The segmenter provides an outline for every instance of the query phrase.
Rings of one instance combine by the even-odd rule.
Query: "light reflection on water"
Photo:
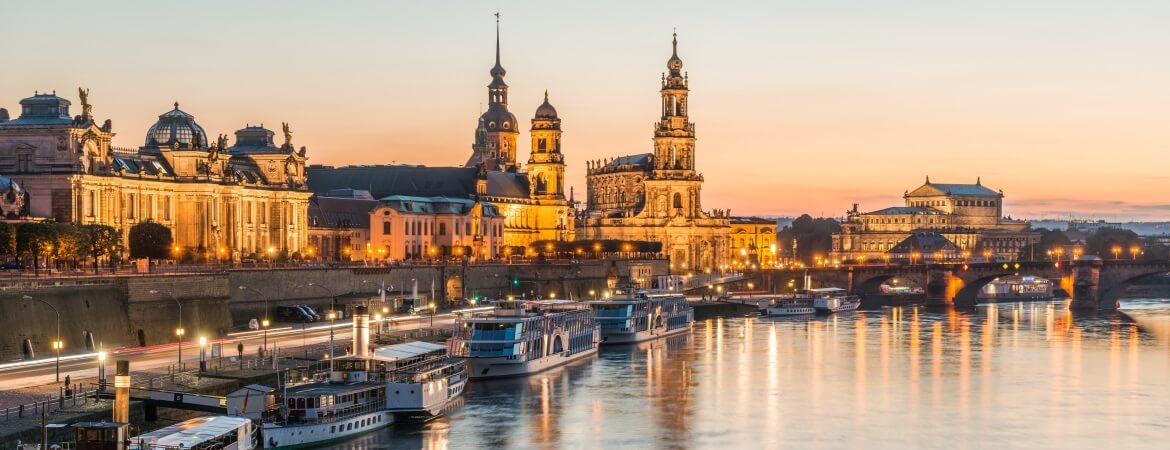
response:
[[[695,324],[693,333],[645,345],[603,349],[597,358],[531,377],[472,383],[462,404],[448,416],[423,425],[395,427],[330,448],[413,448],[436,449],[493,448],[725,448],[828,447],[839,448],[974,447],[1115,448],[1160,446],[1170,435],[1170,347],[1118,314],[1076,317],[1062,305],[1027,303],[981,307],[971,312],[904,307],[820,317],[712,319]]]

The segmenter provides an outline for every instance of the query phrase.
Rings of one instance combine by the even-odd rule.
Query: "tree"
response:
[[[16,235],[16,252],[19,257],[33,259],[34,273],[39,273],[40,262],[41,258],[51,254],[56,236],[56,230],[51,223],[35,222],[25,222],[17,226]]]
[[[16,231],[17,227],[9,223],[4,222],[0,222],[0,255],[5,256],[16,256]]]
[[[112,257],[122,251],[122,239],[120,231],[110,226],[92,224],[88,225],[83,225],[83,236],[82,246],[87,257],[92,258],[92,265],[95,275],[98,271],[99,258],[103,257]]]
[[[129,253],[132,258],[165,259],[169,254],[173,243],[172,231],[164,225],[149,220],[137,224],[130,228],[128,235],[129,247]]]
[[[1131,255],[1131,248],[1144,249],[1144,241],[1133,231],[1124,229],[1108,227],[1101,227],[1086,237],[1085,254],[1098,256],[1105,259],[1119,257],[1123,258]],[[1114,249],[1118,249],[1118,253],[1114,254]]]
[[[1023,261],[1043,260],[1053,248],[1068,246],[1071,242],[1066,233],[1061,230],[1055,230],[1044,228],[1036,229],[1040,234],[1040,239],[1038,243],[1025,246],[1020,249],[1017,259]]]
[[[791,253],[794,241],[796,245],[796,252],[795,259],[805,263],[811,265],[816,256],[827,257],[832,248],[832,234],[840,231],[840,225],[836,220],[829,218],[812,218],[809,214],[804,214],[782,229],[778,234],[778,251]]]

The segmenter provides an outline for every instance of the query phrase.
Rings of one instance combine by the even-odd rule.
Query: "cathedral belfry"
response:
[[[660,88],[661,114],[654,127],[653,152],[607,159],[590,163],[587,170],[587,209],[579,221],[578,239],[648,240],[660,242],[673,267],[678,270],[726,268],[730,261],[729,214],[726,210],[704,211],[701,206],[702,175],[697,172],[695,161],[695,126],[689,120],[689,81],[678,53],[678,42],[676,33],[672,40],[672,54],[667,61],[667,72],[663,73]]]
[[[544,101],[537,109],[532,122],[532,127],[530,131],[531,141],[531,153],[528,162],[527,171],[529,175],[531,194],[534,198],[545,198],[564,199],[564,158],[561,152],[561,122],[554,107],[549,103],[547,90]]]
[[[473,153],[465,165],[471,167],[482,164],[490,170],[501,170],[514,171],[518,169],[516,161],[516,144],[519,133],[515,116],[508,109],[508,86],[505,82],[506,70],[502,67],[500,52],[499,13],[496,13],[496,39],[495,64],[489,72],[492,78],[488,86],[488,109],[480,117],[472,147]]]

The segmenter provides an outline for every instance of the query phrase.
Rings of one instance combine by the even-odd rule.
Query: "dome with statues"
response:
[[[174,109],[159,116],[159,120],[148,129],[144,146],[149,148],[176,147],[180,149],[206,149],[210,144],[204,129],[196,123],[193,116],[179,109],[179,105],[176,101]]]

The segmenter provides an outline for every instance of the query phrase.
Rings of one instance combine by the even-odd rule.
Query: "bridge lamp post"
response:
[[[1141,248],[1137,246],[1133,246],[1130,248],[1130,252],[1134,261],[1136,261],[1136,259],[1137,255],[1141,253]]]
[[[1122,249],[1118,246],[1113,246],[1111,250],[1114,256],[1114,259],[1117,260],[1119,259],[1119,255]]]
[[[44,304],[54,311],[56,318],[57,331],[56,338],[52,343],[52,347],[56,354],[56,360],[55,364],[56,368],[56,381],[60,383],[60,352],[63,347],[63,343],[60,336],[60,315],[58,310],[51,304],[43,300],[34,298],[28,295],[23,295],[23,300],[34,300]]]
[[[1076,247],[1073,251],[1073,258],[1074,260],[1079,259],[1082,253],[1082,249]]]

